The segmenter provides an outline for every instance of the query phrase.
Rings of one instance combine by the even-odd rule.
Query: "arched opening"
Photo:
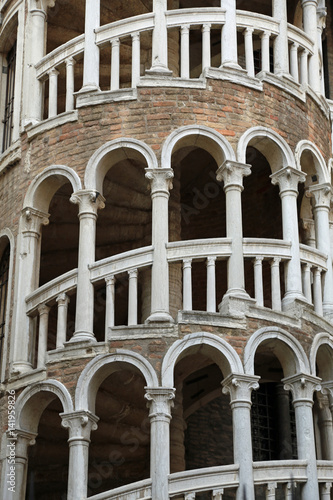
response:
[[[28,448],[28,466],[27,477],[26,500],[63,500],[67,495],[67,483],[69,458],[68,437],[68,432],[61,425],[61,419],[60,415],[63,411],[61,402],[56,398],[47,405],[40,418],[38,426],[38,433],[34,445]],[[34,397],[40,397],[40,392],[39,395]]]
[[[89,450],[88,496],[90,496],[148,478],[150,477],[150,423],[146,406],[145,393],[144,389],[147,384],[141,373],[136,369],[127,364],[121,364],[113,368],[113,372],[106,377],[99,386],[97,391],[95,413],[99,417],[98,428],[91,436],[91,442]]]
[[[229,396],[222,393],[221,382],[228,373],[228,362],[223,355],[207,345],[203,344],[201,346],[191,347],[181,353],[174,369],[174,385],[176,389],[175,401],[170,426],[170,461],[171,473],[217,466],[223,466],[233,463],[233,438],[232,417]],[[207,490],[196,494],[196,498],[203,500],[211,498],[211,491]],[[230,488],[224,490],[224,495],[228,500],[235,499],[235,491]]]

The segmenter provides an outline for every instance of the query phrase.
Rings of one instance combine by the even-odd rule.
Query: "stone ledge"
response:
[[[143,325],[127,326],[123,326],[109,327],[107,337],[108,342],[112,342],[114,340],[124,340],[158,338],[162,336],[167,337],[178,337],[178,329],[176,325],[165,324],[167,325],[154,324],[150,325],[144,324]]]
[[[14,375],[10,378],[5,390],[18,389],[34,383],[43,381],[47,379],[46,374],[46,369],[36,369],[18,375]]]
[[[137,92],[136,88],[127,88],[112,91],[111,90],[107,91],[96,90],[87,92],[76,92],[76,107],[80,108],[94,105],[105,104],[118,101],[122,101],[137,100]]]
[[[246,87],[252,88],[259,91],[263,91],[263,85],[259,78],[255,77],[250,77],[245,70],[241,68],[240,69],[226,68],[228,67],[214,68],[211,67],[204,70],[204,77],[215,80],[222,80],[229,81],[233,83],[239,84]]]
[[[4,173],[10,166],[16,163],[21,160],[21,142],[22,141],[18,140],[15,142],[0,155],[0,174]]]
[[[26,130],[29,141],[38,135],[46,131],[48,131],[57,127],[65,124],[69,122],[73,122],[78,120],[78,110],[72,110],[74,111],[65,112],[36,124],[26,126],[25,130]]]
[[[219,313],[196,311],[183,311],[178,311],[177,324],[192,324],[208,326],[217,326],[226,328],[239,329],[247,329],[245,317],[239,318],[233,318],[229,316],[223,315]]]
[[[108,352],[106,342],[99,342],[81,341],[75,342],[66,342],[64,348],[58,349],[51,351],[47,351],[47,358],[46,363],[47,365],[68,360],[71,359],[75,359],[79,358],[83,359],[90,358],[94,357],[100,354],[104,354]]]

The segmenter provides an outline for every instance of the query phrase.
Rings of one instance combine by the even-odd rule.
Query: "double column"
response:
[[[305,182],[306,175],[302,172],[292,167],[285,167],[271,175],[272,184],[279,185],[282,208],[283,239],[291,243],[291,260],[287,263],[286,274],[286,291],[285,296],[282,302],[284,307],[292,303],[295,299],[305,300],[302,290],[302,282],[300,258],[297,205],[298,187],[298,183]]]
[[[152,268],[151,289],[151,313],[146,322],[173,322],[169,312],[169,272],[167,256],[168,230],[168,202],[172,185],[173,171],[171,168],[161,169],[146,169],[146,178],[150,180],[152,204],[152,243],[154,250],[154,256]]]
[[[152,500],[169,500],[168,485],[168,476],[170,473],[170,431],[171,409],[173,405],[173,400],[175,396],[175,389],[171,388],[147,388],[145,397],[148,401],[147,405],[149,409],[149,416],[151,424],[151,451],[150,458],[151,462],[150,466],[151,470],[152,490]]]
[[[217,181],[224,181],[224,189],[226,196],[226,236],[231,239],[231,254],[228,261],[228,289],[224,298],[230,296],[234,296],[242,298],[250,298],[245,290],[243,243],[242,214],[241,195],[243,188],[243,177],[250,175],[251,169],[249,165],[227,160],[223,164],[217,171]]]
[[[32,323],[34,320],[27,316],[25,298],[30,293],[38,286],[41,239],[41,227],[49,223],[49,214],[37,210],[32,208],[25,208],[22,213],[20,224],[20,236],[17,251],[17,260],[18,266],[17,279],[15,289],[15,300],[14,339],[14,350],[13,367],[15,371],[23,372],[32,368],[32,354],[34,343]]]
[[[79,205],[79,218],[80,222],[79,241],[78,270],[76,305],[75,332],[71,341],[88,341],[95,340],[93,329],[94,305],[94,287],[90,280],[90,273],[89,266],[95,262],[95,246],[97,210],[104,207],[104,199],[97,191],[83,190],[73,194],[70,201]]]
[[[68,480],[68,489],[67,493],[68,499],[82,499],[87,498],[88,472],[89,451],[90,437],[91,431],[96,430],[97,428],[98,417],[88,411],[77,411],[70,413],[64,413],[60,415],[62,419],[62,426],[69,429],[69,457]]]
[[[320,379],[306,374],[298,374],[281,380],[284,384],[284,389],[292,391],[293,400],[293,404],[295,411],[298,460],[307,460],[307,481],[304,485],[302,491],[302,500],[319,500],[318,476],[317,471],[315,442],[313,420],[313,392],[321,389],[320,383]]]
[[[313,198],[313,204],[312,208],[315,221],[315,227],[316,243],[317,249],[328,255],[327,266],[327,270],[324,276],[323,291],[323,313],[329,320],[333,319],[333,273],[330,241],[329,216],[331,193],[331,188],[329,184],[326,184],[310,186],[309,191]]]
[[[223,388],[222,390],[224,394],[230,394],[233,423],[233,437],[234,463],[239,465],[239,486],[237,490],[236,499],[241,500],[245,499],[250,500],[255,500],[254,490],[253,471],[252,440],[251,435],[251,391],[259,387],[258,381],[261,377],[238,374],[232,374],[222,381]]]

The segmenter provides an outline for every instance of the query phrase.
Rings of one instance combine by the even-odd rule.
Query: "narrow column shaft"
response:
[[[56,348],[63,348],[66,341],[67,327],[67,321],[68,305],[70,301],[69,297],[64,293],[63,293],[58,296],[56,300],[58,305],[57,331]]]
[[[128,272],[129,278],[129,285],[128,308],[128,325],[137,325],[138,307],[137,305],[138,301],[138,272],[136,268]]]
[[[277,484],[276,482],[270,482],[267,484],[266,491],[266,500],[275,500],[276,496],[276,492]]]
[[[318,268],[314,268],[313,273],[313,294],[314,308],[316,313],[320,315],[323,315],[322,291],[322,289],[321,270]]]
[[[184,260],[183,261],[183,309],[186,310],[192,310],[192,270],[191,266],[192,260],[190,259],[186,259]]]
[[[86,0],[85,5],[85,36],[84,57],[83,80],[83,86],[82,91],[96,90],[99,89],[99,48],[95,42],[95,32],[94,30],[100,26],[100,0]]]
[[[165,14],[167,9],[167,0],[153,0],[153,10],[155,17],[155,23],[153,32],[152,45],[152,63],[151,72],[157,72],[162,73],[171,74],[168,68],[168,48],[167,31],[166,18]]]
[[[264,304],[263,287],[263,280],[262,267],[263,257],[256,257],[254,261],[254,276],[255,296],[256,302],[258,306],[263,306]]]
[[[133,88],[136,87],[140,80],[140,33],[133,33],[132,36],[132,84],[131,84]]]
[[[74,108],[74,66],[76,62],[74,58],[70,57],[71,58],[66,59],[66,111],[72,111]]]
[[[202,73],[206,67],[207,68],[211,66],[211,50],[210,37],[210,33],[211,25],[209,24],[204,24],[202,28]]]
[[[264,31],[261,36],[261,41],[262,61],[262,66],[261,70],[266,72],[270,72],[270,42],[270,37],[271,33],[267,31]]]
[[[112,91],[114,90],[118,90],[119,88],[120,76],[120,42],[119,38],[118,38],[111,40],[111,78],[110,87]]]
[[[300,82],[303,86],[307,86],[308,84],[308,59],[309,55],[307,50],[305,49],[301,51],[300,68]]]
[[[154,257],[152,269],[151,313],[147,321],[152,322],[156,321],[161,322],[167,321],[168,322],[172,321],[169,311],[169,271],[167,257],[166,245],[168,241],[168,209],[169,191],[172,187],[173,170],[169,169],[146,169],[146,177],[151,181],[152,213],[152,244],[154,248]]]
[[[189,78],[190,76],[190,71],[189,48],[189,39],[190,27],[189,25],[185,25],[181,27],[181,77],[184,78]]]
[[[208,312],[216,312],[216,284],[215,265],[216,257],[208,257],[206,265],[207,265],[207,283],[206,304],[206,308]]]
[[[254,77],[255,75],[254,67],[253,46],[253,28],[246,28],[244,32],[245,48],[246,68],[247,72],[250,77]]]
[[[272,0],[272,12],[273,18],[279,22],[279,33],[275,40],[274,47],[274,72],[279,75],[288,74],[289,72],[288,42],[287,21],[287,0]]]
[[[312,304],[312,300],[311,279],[311,267],[309,264],[305,264],[303,267],[302,279],[303,283],[303,292],[305,296],[305,297],[310,304]]]
[[[115,277],[112,275],[104,279],[106,282],[106,307],[105,330],[105,340],[107,340],[108,328],[114,327],[115,323]]]
[[[280,264],[281,258],[274,258],[271,262],[271,289],[272,305],[272,309],[276,311],[281,311],[281,299],[280,276]]]
[[[36,433],[35,434],[21,430],[15,430],[17,436],[15,440],[11,438],[8,439],[8,450],[13,452],[15,456],[15,493],[11,493],[7,497],[8,491],[6,487],[6,494],[3,499],[18,500],[26,498],[26,485],[27,479],[28,457],[28,447],[35,444]]]
[[[298,47],[299,47],[297,43],[293,43],[290,49],[290,69],[291,75],[297,83],[299,82],[299,78],[298,57]]]
[[[225,11],[225,23],[222,29],[221,50],[221,65],[229,67],[240,68],[238,64],[237,45],[237,37],[236,14],[236,0],[221,0],[221,5]]]
[[[309,66],[309,82],[311,86],[316,92],[320,92],[321,88],[320,84],[319,65],[318,39],[317,30],[317,12],[318,0],[302,0],[303,16],[303,24],[305,33],[310,37],[313,43],[313,55],[310,55]]]
[[[38,349],[37,364],[37,368],[41,368],[45,367],[46,355],[47,350],[48,330],[48,324],[50,307],[49,307],[44,304],[38,307],[39,317],[39,330]]]

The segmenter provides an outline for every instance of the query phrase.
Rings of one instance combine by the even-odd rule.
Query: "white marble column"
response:
[[[236,0],[221,0],[221,6],[225,12],[225,23],[222,29],[221,44],[221,67],[227,67],[239,69],[241,68],[238,64],[237,41],[236,9]]]
[[[314,430],[313,417],[313,392],[321,389],[320,385],[320,379],[306,374],[297,374],[282,380],[285,390],[290,390],[292,393],[295,412],[298,458],[300,460],[307,460],[307,480],[302,489],[302,500],[319,500],[318,476],[317,471],[316,454]]]
[[[41,242],[41,229],[42,225],[47,225],[49,221],[49,214],[30,208],[24,209],[20,220],[19,241],[17,249],[15,290],[14,294],[15,298],[14,321],[14,345],[13,368],[14,371],[24,372],[32,368],[32,348],[35,340],[33,337],[35,333],[31,327],[33,320],[28,317],[26,313],[26,306],[25,297],[37,288],[39,279],[40,252]]]
[[[332,415],[332,420],[333,418],[333,380],[329,381],[326,381],[321,383],[323,390],[324,394],[327,394],[328,397],[330,410]]]
[[[291,47],[290,50],[290,69],[291,75],[298,84],[299,81],[299,77],[298,56],[298,50],[299,46],[298,44],[294,42]]]
[[[192,309],[192,259],[184,259],[183,262],[183,309],[189,311],[193,310]]]
[[[206,302],[206,308],[207,312],[216,312],[216,269],[215,265],[216,261],[216,256],[211,256],[207,258],[206,266],[207,268],[207,279]]]
[[[172,72],[168,68],[168,50],[167,27],[166,18],[167,4],[167,0],[153,0],[153,10],[155,22],[154,27],[152,41],[152,65],[150,70],[146,71],[147,74],[155,75],[153,74],[171,76]]]
[[[73,57],[69,57],[66,61],[66,109],[65,107],[66,112],[71,111],[74,109],[74,66],[76,63],[75,59]]]
[[[252,28],[246,28],[244,31],[245,52],[246,64],[246,69],[250,77],[254,77],[255,75],[254,61],[253,48],[253,33],[254,29]]]
[[[70,300],[66,293],[60,293],[57,298],[56,301],[58,305],[57,324],[56,348],[63,348],[66,341],[67,327],[67,321],[68,305]]]
[[[181,28],[181,75],[180,73],[181,78],[189,79],[190,75],[190,47],[189,42],[190,30],[190,26],[188,25],[182,25]]]
[[[170,473],[170,431],[171,409],[173,405],[173,400],[175,396],[175,389],[171,388],[146,388],[146,393],[145,397],[148,401],[147,405],[149,409],[149,415],[151,426],[151,446],[150,463],[152,486],[152,500],[169,500],[168,487],[168,476]]]
[[[146,178],[150,181],[152,204],[152,244],[154,248],[154,253],[152,271],[151,313],[146,322],[171,322],[173,321],[169,313],[169,271],[167,257],[166,245],[168,241],[168,208],[169,192],[172,187],[172,183],[173,173],[172,169],[150,169],[146,168]]]
[[[232,240],[231,247],[231,255],[228,260],[228,290],[225,296],[233,296],[247,298],[249,297],[245,290],[243,246],[242,212],[241,199],[241,193],[243,189],[243,177],[250,175],[251,169],[249,165],[227,160],[223,164],[217,171],[217,181],[224,181],[224,189],[226,197],[226,236]]]
[[[263,283],[263,271],[262,267],[263,263],[263,257],[261,256],[257,256],[254,260],[253,262],[254,266],[254,282],[255,294],[256,304],[259,306],[263,307],[264,305]]]
[[[321,88],[321,92],[325,97],[325,85],[324,72],[323,49],[322,40],[323,32],[326,27],[326,21],[327,11],[326,7],[318,7],[317,12],[317,32],[318,50],[319,66],[320,84]]]
[[[86,0],[85,5],[85,36],[83,78],[83,86],[80,92],[99,90],[99,48],[95,42],[95,29],[100,26],[100,0]]]
[[[282,302],[283,306],[287,306],[296,299],[305,300],[302,290],[302,284],[298,225],[297,202],[298,191],[297,187],[299,182],[305,182],[306,175],[302,172],[291,167],[285,167],[271,175],[272,184],[278,184],[280,188],[280,194],[282,206],[283,240],[291,242],[291,258],[286,265],[286,282],[285,284],[286,292]]]
[[[99,418],[88,411],[78,411],[70,413],[64,413],[60,414],[62,421],[62,426],[69,429],[69,440],[68,438],[69,447],[68,487],[67,493],[68,499],[84,499],[87,497],[89,449],[91,431],[96,430]]]
[[[332,415],[330,410],[330,406],[329,402],[328,395],[318,392],[317,397],[319,410],[318,421],[318,427],[319,427],[322,455],[322,460],[328,460],[333,461],[333,432]]]
[[[270,72],[270,39],[271,33],[268,31],[264,31],[261,36],[261,43],[262,61],[262,65],[261,70],[265,72]]]
[[[115,326],[115,285],[116,279],[114,275],[110,275],[105,278],[106,286],[106,306],[105,329],[105,342],[108,338],[108,329]]]
[[[258,382],[261,377],[238,374],[232,374],[222,381],[223,388],[222,390],[224,394],[230,394],[230,403],[232,411],[233,425],[233,441],[234,463],[239,465],[239,485],[236,496],[236,500],[243,500],[246,493],[246,500],[255,500],[254,492],[253,469],[252,443],[251,424],[251,393],[253,389],[257,389],[259,386]]]
[[[139,33],[134,33],[131,35],[132,39],[132,77],[131,84],[133,88],[136,87],[140,80],[140,33],[138,32]]]
[[[211,65],[211,48],[210,41],[211,25],[207,23],[205,23],[202,27],[202,73],[207,67],[208,69]]]
[[[329,217],[331,193],[331,188],[329,184],[325,184],[310,186],[309,191],[313,197],[314,202],[312,208],[315,221],[316,247],[328,256],[327,266],[327,270],[324,277],[323,290],[323,312],[325,317],[329,320],[333,320],[333,272],[331,254],[330,238]]]
[[[303,24],[305,33],[309,36],[313,43],[313,55],[310,55],[309,64],[309,83],[312,88],[317,92],[321,92],[319,65],[318,35],[317,32],[317,14],[318,0],[302,0],[303,16]]]
[[[15,441],[15,448],[13,448],[15,455],[15,480],[16,484],[15,489],[15,493],[9,493],[7,488],[4,498],[4,500],[21,500],[25,498],[26,492],[28,461],[28,448],[35,444],[36,434],[22,430],[15,430],[16,438],[12,439],[10,436],[10,432],[7,433],[8,437],[8,444],[12,447]],[[10,447],[8,447],[8,451],[11,451]]]
[[[275,20],[279,22],[279,33],[275,40],[274,45],[274,73],[281,76],[289,74],[289,54],[288,43],[287,20],[287,0],[272,0],[272,15]]]
[[[78,266],[78,271],[76,301],[75,333],[70,341],[95,340],[93,329],[94,303],[94,287],[90,280],[90,273],[89,266],[95,262],[95,241],[97,213],[98,209],[104,208],[104,199],[99,193],[89,190],[83,190],[75,193],[71,196],[70,201],[79,205],[79,218],[80,222],[79,239]]]
[[[57,115],[58,95],[58,78],[59,72],[54,68],[48,72],[49,78],[49,93],[48,114],[48,118],[51,118]]]
[[[275,311],[281,311],[281,295],[280,272],[280,266],[281,258],[275,257],[271,262],[271,289],[272,309]]]

